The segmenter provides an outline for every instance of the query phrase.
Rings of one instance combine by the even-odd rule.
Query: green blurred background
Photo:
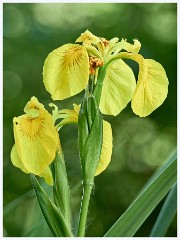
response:
[[[23,114],[23,108],[31,96],[36,96],[48,109],[48,104],[52,102],[49,93],[45,91],[42,79],[43,62],[50,51],[66,43],[73,43],[78,36],[87,29],[96,35],[110,39],[114,37],[125,38],[132,43],[132,39],[138,38],[142,45],[140,53],[146,58],[151,58],[161,63],[166,70],[170,82],[168,97],[162,106],[149,116],[145,118],[138,117],[131,110],[130,103],[117,117],[104,117],[112,124],[113,134],[113,149],[112,160],[107,170],[95,178],[95,186],[90,205],[87,232],[87,236],[102,236],[126,209],[152,174],[167,158],[176,147],[177,91],[177,5],[173,3],[169,4],[159,3],[89,3],[25,4],[15,4],[5,3],[4,8],[4,39],[3,43],[4,47],[4,169],[4,236],[16,237],[27,236],[52,236],[43,218],[32,189],[29,177],[11,164],[10,159],[10,152],[14,143],[12,123],[13,117]],[[62,146],[64,151],[71,191],[74,229],[77,224],[82,190],[79,184],[81,177],[77,143],[77,126],[66,126],[60,133]],[[162,201],[142,226],[135,236],[148,236],[161,207]],[[81,102],[83,92],[76,96],[61,102],[55,101],[59,108],[72,108],[72,104]],[[176,236],[176,217],[166,236]],[[138,65],[131,61],[126,61],[134,70],[136,77],[138,73]],[[43,183],[45,189],[50,192],[50,188]]]

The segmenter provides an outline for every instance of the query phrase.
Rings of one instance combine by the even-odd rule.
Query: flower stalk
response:
[[[86,226],[88,210],[90,198],[93,187],[93,184],[84,184],[82,201],[81,205],[80,214],[79,222],[78,233],[78,237],[84,237],[85,235]]]
[[[101,96],[103,83],[104,77],[105,79],[106,70],[107,66],[105,65],[100,67],[99,68],[99,69],[97,81],[94,91],[94,94],[98,107],[100,102]]]

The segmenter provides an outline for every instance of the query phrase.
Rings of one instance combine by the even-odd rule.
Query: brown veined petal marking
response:
[[[13,119],[14,130],[15,142],[17,150],[17,153],[23,165],[27,171],[33,173],[37,175],[42,175],[45,170],[51,163],[54,160],[58,144],[58,140],[57,131],[54,126],[52,117],[44,107],[43,105],[38,102],[37,98],[33,97],[27,104],[24,110],[25,110],[26,114],[20,116]]]
[[[52,51],[48,56],[45,61],[43,69],[43,80],[46,90],[50,93],[53,100],[62,100],[77,94],[83,90],[86,86],[88,82],[89,74],[89,61],[88,54],[85,47],[78,44],[66,44]]]

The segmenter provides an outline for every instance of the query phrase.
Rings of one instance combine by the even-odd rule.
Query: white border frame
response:
[[[93,0],[89,1],[89,0],[85,1],[71,0],[62,1],[58,0],[52,0],[54,1],[46,0],[42,1],[42,0],[27,1],[19,0],[14,1],[12,0],[5,0],[0,3],[0,17],[1,15],[0,27],[1,33],[3,37],[3,4],[4,3],[177,3],[177,23],[179,23],[179,20],[180,5],[178,1],[179,0],[156,0],[158,1],[150,0],[147,1],[143,0],[137,0],[139,1],[133,0],[120,1],[116,0],[109,1],[103,0],[105,1],[99,0]],[[117,237],[117,239],[122,239],[120,240],[129,239],[147,240],[151,239],[160,240],[164,239],[167,240],[180,239],[179,219],[180,213],[179,206],[178,204],[177,219],[177,237],[160,237],[162,238],[157,237],[153,238],[154,237]],[[3,133],[3,77],[3,55],[2,55],[0,61],[1,83],[0,85],[1,89],[0,102],[2,107],[0,109],[0,124],[1,130],[0,132]],[[12,240],[13,239],[23,239],[26,237],[3,237],[3,198],[0,198],[1,200],[1,204],[0,208],[1,218],[0,223],[1,221],[0,228],[0,237],[3,238]],[[3,197],[3,161],[1,160],[0,170],[1,176],[0,184],[1,190],[1,194]],[[179,24],[178,25],[177,29],[178,47],[178,54],[177,65],[178,67],[180,53],[179,44],[179,32],[180,34]],[[180,199],[180,188],[179,184],[180,180],[179,171],[179,163],[177,168],[178,172],[178,176],[177,180],[178,184],[178,196],[177,198],[179,203]],[[0,138],[2,139],[0,145],[0,150],[2,158],[3,160],[3,136]],[[178,126],[178,130],[177,135],[178,133],[177,142],[177,146],[180,146],[179,135],[180,137],[180,131]],[[0,52],[3,53],[3,38],[2,36],[1,41],[0,48]],[[177,101],[177,103],[178,109],[180,105],[180,96],[176,95],[178,96]],[[178,81],[177,84],[177,92],[180,93],[180,85]],[[180,119],[180,114],[177,108],[178,115],[177,119],[177,123],[179,123]],[[179,70],[177,67],[177,82],[179,78]],[[87,239],[90,240],[95,238],[90,237],[86,237],[83,239]],[[28,239],[37,239],[39,238],[33,237],[28,237]],[[180,155],[180,148],[178,148],[178,158]],[[64,238],[67,239],[80,239],[76,237],[74,238]],[[49,237],[48,239],[54,239],[54,237]],[[43,239],[47,240],[47,238],[42,237],[41,239]],[[114,239],[109,237],[105,239]],[[102,237],[94,237],[98,239]],[[55,238],[58,239],[62,239],[60,238]]]

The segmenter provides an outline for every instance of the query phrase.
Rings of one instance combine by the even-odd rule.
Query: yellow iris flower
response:
[[[15,139],[15,143],[11,151],[11,160],[14,166],[21,169],[24,173],[32,173],[41,177],[44,177],[45,181],[50,185],[54,184],[53,183],[52,174],[50,170],[49,166],[55,158],[56,152],[58,149],[62,153],[60,145],[60,141],[58,135],[58,129],[65,125],[74,123],[78,124],[78,116],[80,108],[80,105],[74,104],[74,110],[66,109],[59,110],[55,104],[49,104],[55,109],[52,111],[52,115],[48,113],[43,104],[39,103],[38,98],[32,97],[30,101],[26,105],[24,109],[25,114],[18,117],[14,117],[13,121],[14,135]],[[112,132],[111,125],[107,121],[103,121],[103,141],[101,154],[99,163],[97,168],[96,175],[98,175],[105,170],[110,162],[112,153]],[[57,119],[63,119],[60,123],[55,126],[54,125]]]
[[[100,101],[100,109],[102,113],[110,115],[118,115],[125,107],[131,100],[131,105],[133,112],[141,117],[144,117],[148,115],[161,105],[167,97],[168,89],[168,80],[164,69],[161,64],[151,59],[145,59],[138,53],[141,47],[141,44],[136,38],[133,45],[123,39],[119,42],[119,38],[114,38],[109,41],[103,38],[97,37],[87,30],[76,40],[77,44],[66,44],[56,49],[49,54],[45,61],[43,71],[43,79],[46,89],[51,95],[54,100],[61,100],[72,96],[82,91],[87,85],[92,66],[96,69],[95,73],[97,77],[99,67],[101,66],[106,67],[106,72],[102,88],[102,93]],[[126,58],[136,61],[139,65],[139,72],[137,84],[132,70],[122,59]]]
[[[111,160],[112,150],[112,140],[113,142],[112,133],[112,129],[110,123],[106,122],[108,121],[103,120],[103,137],[102,148],[99,163],[96,172],[95,176],[99,175],[102,172],[106,169],[109,164]],[[67,124],[78,123],[78,117],[80,109],[80,105],[73,104],[74,108],[73,110],[68,109],[58,110],[58,107],[54,104],[50,104],[51,107],[54,107],[54,111],[53,109],[52,114],[54,117],[54,121],[61,118],[63,119],[60,123],[55,126],[58,128],[59,128]]]
[[[52,116],[48,112],[40,102],[39,104],[38,98],[32,97],[30,101],[26,105],[24,109],[25,114],[18,117],[14,117],[13,122],[14,134],[15,140],[15,144],[12,149],[11,154],[11,160],[14,166],[20,168],[23,172],[28,173],[32,173],[41,177],[44,177],[47,183],[51,185],[53,184],[52,175],[49,166],[55,158],[56,152],[60,147],[60,144],[58,135],[57,128],[55,128]]]

